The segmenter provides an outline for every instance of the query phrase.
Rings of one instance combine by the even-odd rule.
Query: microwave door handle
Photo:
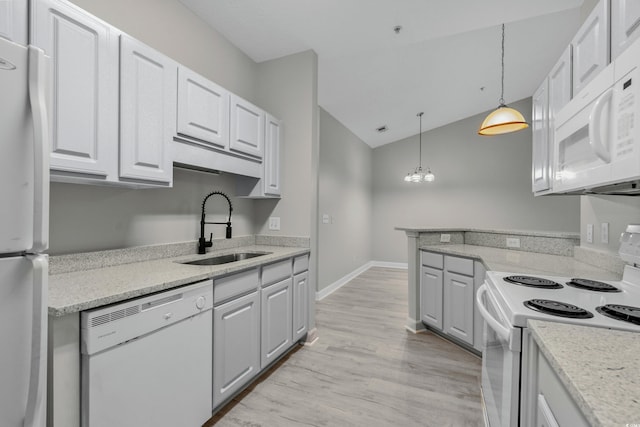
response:
[[[607,147],[603,143],[601,135],[602,128],[601,125],[601,118],[604,108],[611,99],[613,94],[613,88],[610,88],[599,97],[595,103],[593,108],[589,117],[589,143],[593,151],[600,159],[606,163],[610,163],[611,159],[611,155]]]
[[[478,309],[480,313],[484,319],[488,324],[497,334],[499,336],[505,340],[505,341],[510,342],[511,334],[511,330],[503,325],[491,315],[487,309],[484,304],[483,297],[488,291],[486,284],[483,284],[479,289],[476,296],[476,300]]]
[[[42,50],[30,45],[28,49],[29,61],[29,98],[33,120],[34,168],[34,201],[33,252],[44,252],[48,247],[49,224],[48,220],[49,208],[49,134],[48,112],[46,94],[49,70],[49,63]]]

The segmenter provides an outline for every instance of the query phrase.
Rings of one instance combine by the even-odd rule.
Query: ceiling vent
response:
[[[376,129],[377,132],[382,133],[386,132],[388,129],[389,128],[385,125],[381,126],[377,128]]]

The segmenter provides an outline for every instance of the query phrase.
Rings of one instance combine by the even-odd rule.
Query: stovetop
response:
[[[619,289],[619,292],[600,292],[567,285],[571,280],[576,278],[542,275],[528,275],[542,279],[543,283],[552,282],[559,284],[561,288],[550,286],[544,288],[523,286],[504,280],[511,276],[522,276],[517,273],[497,272],[491,271],[487,272],[487,286],[492,295],[496,298],[507,319],[516,327],[526,327],[527,319],[534,319],[578,324],[615,329],[640,332],[640,325],[612,318],[601,312],[598,307],[610,305],[640,307],[640,269],[626,265],[624,279],[620,281],[598,281]],[[559,315],[547,314],[540,311],[536,304],[524,304],[531,300],[548,300],[547,306],[552,309],[559,308],[563,304],[585,310],[592,317],[574,318]],[[569,311],[575,310],[569,307]]]

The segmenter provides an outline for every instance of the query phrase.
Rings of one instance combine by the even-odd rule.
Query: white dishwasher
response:
[[[106,307],[81,312],[82,390],[81,410],[83,427],[138,427],[142,426],[167,427],[198,427],[211,417],[212,385],[212,322],[213,282],[209,280],[203,282]]]

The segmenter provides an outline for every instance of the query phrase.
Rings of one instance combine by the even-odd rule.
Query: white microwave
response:
[[[621,194],[640,193],[640,109],[640,40],[637,40],[569,102],[556,116],[554,135],[554,152],[553,193],[584,193]]]

